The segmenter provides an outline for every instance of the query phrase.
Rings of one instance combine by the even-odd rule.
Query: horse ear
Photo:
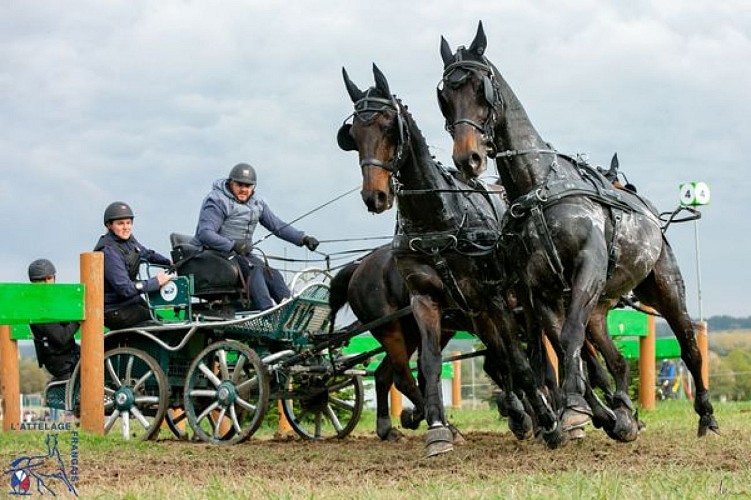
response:
[[[349,78],[345,68],[343,66],[342,71],[343,77],[346,88],[350,97],[353,102],[356,102],[362,98],[364,94]]]
[[[454,57],[453,53],[448,43],[445,38],[441,36],[440,52],[444,65],[444,69],[453,61]]]
[[[351,124],[345,123],[339,128],[337,135],[337,142],[340,148],[345,151],[350,151],[357,150],[357,147],[350,133],[351,129]]]
[[[373,63],[373,71],[376,87],[379,90],[388,98],[392,97],[390,92],[388,83],[385,76],[376,65],[377,64]]]
[[[617,170],[619,167],[619,161],[616,153],[615,152],[611,160],[610,170]]]
[[[478,28],[475,38],[471,44],[469,50],[481,56],[483,55],[487,46],[487,39],[483,28],[482,21],[479,21]]]

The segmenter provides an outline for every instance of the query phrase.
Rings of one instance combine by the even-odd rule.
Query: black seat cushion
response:
[[[193,275],[195,296],[200,296],[230,293],[242,293],[241,275],[238,265],[227,258],[227,254],[208,249],[202,249],[191,244],[192,236],[173,233],[169,237],[173,249],[172,256],[179,275]]]

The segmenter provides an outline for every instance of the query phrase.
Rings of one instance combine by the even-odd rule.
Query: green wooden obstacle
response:
[[[11,325],[11,339],[16,340],[33,340],[32,335],[28,325],[34,323],[44,323],[64,321],[79,321],[85,319],[84,304],[84,294],[85,288],[83,284],[50,284],[28,283],[0,283],[0,325]]]

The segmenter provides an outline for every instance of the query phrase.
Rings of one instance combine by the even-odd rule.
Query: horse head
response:
[[[469,48],[461,46],[453,53],[444,37],[441,37],[441,54],[444,65],[443,76],[436,90],[440,109],[446,121],[445,127],[454,140],[452,157],[456,165],[467,177],[477,177],[487,170],[487,158],[495,156],[494,127],[504,107],[504,103],[494,68],[484,55],[487,45],[487,39],[480,21],[476,35]]]
[[[338,131],[337,140],[340,148],[346,151],[357,150],[359,154],[359,164],[362,172],[363,182],[361,196],[369,211],[377,214],[392,208],[394,200],[393,176],[396,175],[402,158],[406,132],[398,102],[390,92],[387,79],[374,63],[373,65],[375,85],[364,91],[360,90],[349,78],[346,69],[342,69],[345,86],[354,105],[351,124],[346,121]]]

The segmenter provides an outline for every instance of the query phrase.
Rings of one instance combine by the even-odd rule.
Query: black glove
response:
[[[235,241],[233,245],[232,250],[239,255],[248,255],[246,254],[250,251],[249,250],[247,242],[243,241]]]
[[[307,247],[310,251],[315,251],[319,245],[319,241],[315,238],[311,236],[305,236],[302,241],[303,245]]]

